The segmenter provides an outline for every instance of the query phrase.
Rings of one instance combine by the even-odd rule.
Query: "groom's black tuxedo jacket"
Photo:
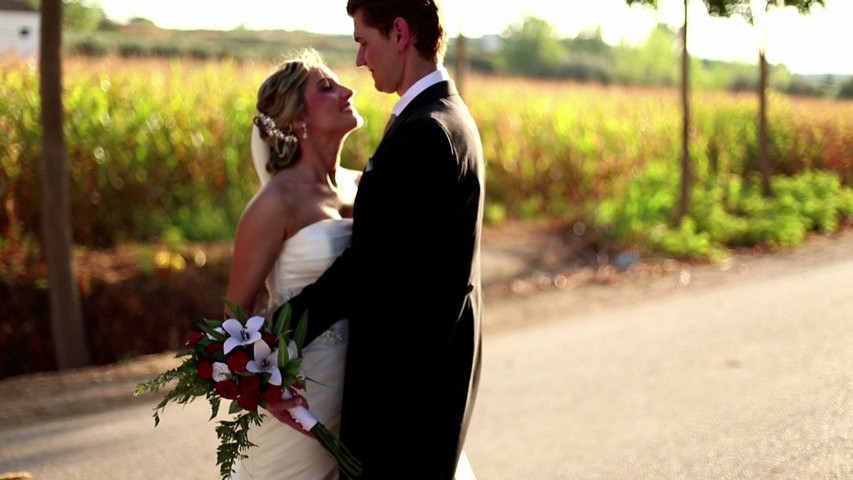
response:
[[[363,173],[355,203],[351,245],[319,279],[290,302],[296,313],[308,309],[310,341],[341,317],[351,320],[344,391],[341,438],[364,463],[366,479],[452,479],[477,389],[480,363],[481,292],[479,254],[484,192],[484,161],[478,129],[452,82],[440,82],[418,95],[392,124]]]

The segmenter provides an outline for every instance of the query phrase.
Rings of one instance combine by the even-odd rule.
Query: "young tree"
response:
[[[681,89],[683,121],[682,126],[682,151],[681,172],[682,176],[680,194],[676,220],[679,224],[689,211],[689,201],[691,181],[691,165],[689,151],[690,110],[689,93],[689,71],[690,59],[687,44],[688,22],[688,0],[684,0],[684,21],[682,29],[682,62]],[[626,0],[628,5],[638,4],[651,6],[657,9],[658,5],[657,0]]]
[[[763,25],[762,40],[759,46],[759,81],[758,85],[759,105],[759,163],[762,181],[761,186],[763,195],[768,198],[773,196],[770,180],[772,171],[767,154],[767,121],[766,92],[768,80],[768,66],[765,55],[766,49],[766,39],[767,17],[772,7],[787,6],[796,7],[801,14],[808,14],[815,5],[825,6],[825,0],[703,0],[709,13],[714,16],[729,17],[733,15],[739,15],[745,18],[752,26],[756,28],[756,16],[753,8],[761,8],[760,15]]]
[[[42,19],[40,50],[40,79],[41,117],[43,132],[43,162],[41,170],[42,198],[42,230],[44,250],[47,258],[52,334],[56,352],[57,364],[60,369],[79,367],[90,364],[90,356],[87,347],[77,285],[74,278],[71,260],[71,238],[69,192],[69,174],[63,127],[63,112],[61,90],[61,27],[62,5],[61,0],[44,0],[41,5]]]
[[[556,74],[565,54],[565,50],[555,29],[548,21],[539,18],[528,16],[521,23],[509,26],[503,34],[504,39],[500,55],[506,73],[537,76],[552,76]]]
[[[97,29],[107,22],[106,16],[98,1],[92,0],[62,0],[63,9],[62,16],[62,26],[67,30],[86,32],[91,32]],[[41,9],[42,0],[25,0],[36,9]]]
[[[458,90],[463,97],[467,91],[467,81],[469,70],[469,63],[468,54],[467,39],[461,31],[460,31],[457,38],[456,49],[456,58],[455,81]]]
[[[853,99],[853,77],[844,82],[841,86],[838,93],[838,98],[843,99]]]

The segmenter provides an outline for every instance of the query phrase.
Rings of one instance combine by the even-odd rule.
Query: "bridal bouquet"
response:
[[[217,416],[222,399],[231,400],[229,413],[237,417],[217,423],[216,434],[220,441],[217,451],[217,462],[222,479],[230,477],[238,460],[247,457],[243,452],[254,446],[247,437],[251,424],[259,425],[264,417],[258,412],[258,408],[291,396],[289,389],[304,389],[306,379],[300,374],[301,352],[307,329],[307,314],[302,316],[295,329],[291,329],[291,312],[289,306],[284,307],[271,326],[260,316],[248,318],[238,305],[225,301],[237,318],[222,321],[206,320],[198,324],[199,330],[193,333],[185,344],[186,349],[178,352],[178,357],[187,357],[181,365],[137,386],[134,396],[146,392],[157,392],[174,380],[178,382],[154,408],[155,426],[159,424],[159,415],[170,402],[185,404],[201,396],[209,400],[212,410],[211,420]],[[359,477],[362,472],[361,464],[336,437],[305,408],[301,406],[288,411],[292,417],[314,436],[336,459],[342,473],[349,477]]]

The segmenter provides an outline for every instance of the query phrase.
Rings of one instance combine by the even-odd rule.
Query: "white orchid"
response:
[[[260,330],[264,323],[264,318],[259,316],[254,316],[248,319],[245,326],[237,320],[233,319],[229,319],[222,323],[222,327],[229,336],[224,343],[224,354],[228,354],[235,347],[254,343],[261,339],[261,334]]]
[[[273,385],[281,385],[282,381],[281,373],[278,367],[278,350],[271,350],[268,344],[264,340],[260,340],[254,343],[254,360],[250,360],[245,367],[249,372],[256,373],[266,372],[271,375],[269,383]]]
[[[225,380],[229,378],[231,372],[227,364],[222,362],[214,362],[212,365],[212,371],[213,369],[212,377],[214,381],[219,382]]]

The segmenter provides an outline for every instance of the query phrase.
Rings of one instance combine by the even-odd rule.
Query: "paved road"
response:
[[[583,290],[555,291],[528,298],[521,303],[492,314],[538,317],[535,326],[486,332],[483,381],[466,451],[480,480],[525,479],[853,479],[853,257],[842,260],[779,272],[770,276],[684,292],[631,307],[597,312],[586,317],[566,314]],[[0,471],[27,470],[38,480],[111,479],[216,479],[214,460],[215,439],[203,402],[183,410],[170,407],[158,428],[151,427],[149,402],[137,402],[133,407],[15,427],[0,427]]]
[[[690,293],[568,323],[558,323],[488,339],[483,382],[468,447],[471,463],[482,479],[853,479],[853,258],[849,260],[767,278],[758,283],[741,282],[703,292]],[[526,312],[535,316],[535,309],[560,308],[558,296]]]

